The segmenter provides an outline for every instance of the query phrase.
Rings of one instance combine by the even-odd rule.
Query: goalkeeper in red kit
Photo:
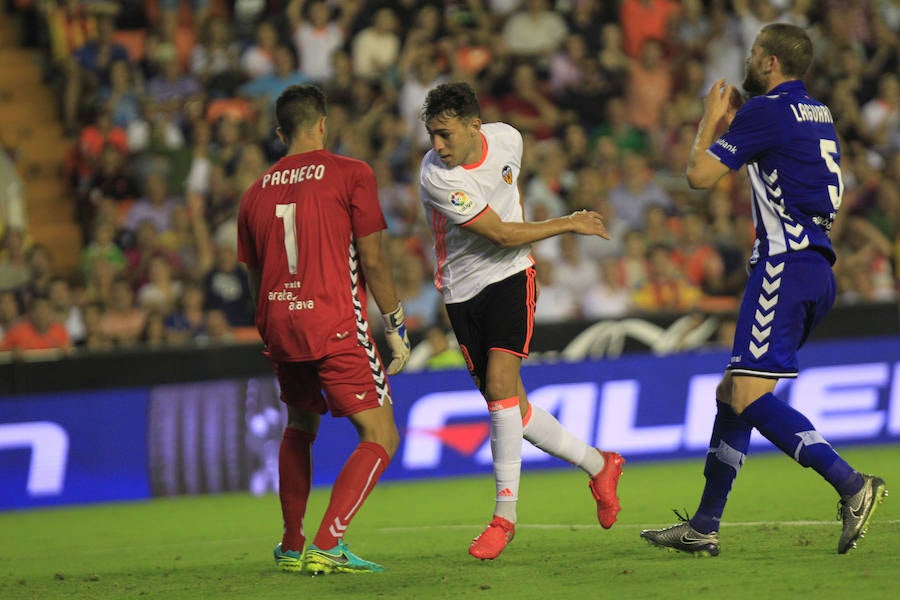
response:
[[[289,417],[279,450],[279,491],[284,527],[282,540],[274,549],[275,563],[283,570],[316,574],[384,571],[382,566],[355,556],[343,542],[345,532],[400,444],[387,377],[401,371],[410,353],[403,313],[381,242],[386,223],[377,198],[375,177],[367,163],[325,151],[327,108],[324,92],[315,84],[286,87],[275,103],[277,134],[287,147],[287,154],[263,174],[242,196],[238,218],[239,258],[247,267],[256,309],[255,322],[274,367]],[[308,545],[303,523],[311,487],[312,449],[322,415],[329,411],[333,417],[348,417],[359,434],[359,444],[347,460],[333,485],[330,501],[315,537]],[[386,370],[373,341],[367,313],[367,286],[383,316],[391,360]]]

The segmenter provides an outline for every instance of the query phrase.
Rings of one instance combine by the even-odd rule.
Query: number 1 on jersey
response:
[[[276,217],[283,220],[284,230],[284,245],[290,274],[295,275],[297,272],[298,252],[296,236],[296,203],[278,204],[275,211]]]

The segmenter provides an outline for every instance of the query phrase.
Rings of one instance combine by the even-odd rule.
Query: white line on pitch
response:
[[[840,520],[829,520],[825,521],[813,520],[800,520],[796,521],[762,521],[740,522],[723,522],[722,527],[741,527],[782,526],[790,527],[797,526],[840,526]],[[401,533],[425,530],[444,530],[473,529],[483,526],[483,524],[456,524],[450,525],[413,526],[407,527],[385,527],[376,529],[381,533]],[[598,524],[539,524],[517,523],[517,528],[526,529],[561,530],[569,530],[596,529]],[[618,524],[615,528],[644,529],[667,526],[672,523],[655,524]],[[900,523],[899,519],[887,520],[880,520],[876,518],[872,524],[876,527],[880,524],[895,524]]]

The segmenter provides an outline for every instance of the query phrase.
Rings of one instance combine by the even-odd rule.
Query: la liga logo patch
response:
[[[458,213],[464,215],[470,212],[474,206],[474,202],[464,191],[455,191],[450,193],[449,198],[449,202]]]
[[[513,180],[513,173],[511,168],[509,165],[505,165],[502,169],[502,177],[505,183],[512,186]]]

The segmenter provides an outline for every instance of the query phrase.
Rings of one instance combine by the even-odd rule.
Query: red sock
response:
[[[390,458],[384,448],[372,442],[361,442],[345,463],[333,486],[329,504],[314,542],[317,547],[324,550],[332,549],[342,537],[350,522],[365,500],[390,462]]]
[[[291,550],[302,551],[305,541],[303,525],[311,488],[312,472],[312,460],[311,447],[315,439],[315,435],[293,428],[285,427],[279,453],[279,490],[284,526],[282,542],[282,550]]]

